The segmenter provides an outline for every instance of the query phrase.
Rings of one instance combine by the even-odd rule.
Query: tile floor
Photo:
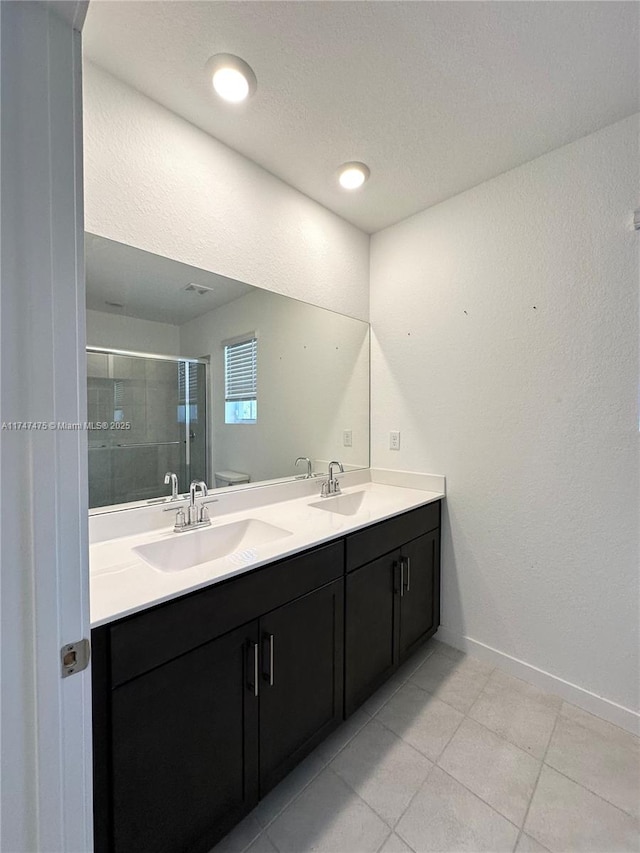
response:
[[[444,644],[431,640],[384,686],[277,787],[211,853],[422,853],[428,851],[475,851],[530,853],[585,851],[596,853],[640,853],[640,740],[618,728]]]

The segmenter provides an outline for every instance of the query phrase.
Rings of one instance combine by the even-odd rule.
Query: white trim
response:
[[[251,331],[244,334],[238,335],[225,339],[220,342],[220,348],[224,350],[228,346],[232,346],[238,343],[248,342],[252,340],[258,340],[258,335],[256,331]]]
[[[458,634],[441,625],[436,635],[437,639],[460,650],[473,655],[481,660],[494,665],[511,675],[558,696],[567,702],[610,722],[636,735],[640,735],[640,714],[554,675],[469,637]]]
[[[2,504],[0,513],[1,611],[0,627],[2,787],[0,791],[0,848],[15,853],[89,853],[92,849],[91,683],[89,669],[62,680],[60,670],[60,646],[90,636],[89,599],[86,436],[82,431],[22,430],[0,434],[0,477]],[[2,367],[0,397],[3,421],[74,422],[86,420],[85,298],[83,261],[81,36],[56,7],[42,3],[0,3],[2,38],[2,117],[1,346]],[[85,4],[70,4],[71,20],[76,21]]]
[[[89,6],[89,0],[49,0],[48,6],[75,30],[81,32]]]

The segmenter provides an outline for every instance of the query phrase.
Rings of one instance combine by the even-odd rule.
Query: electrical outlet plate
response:
[[[352,447],[352,430],[343,430],[343,446],[348,447]]]
[[[390,450],[400,450],[400,431],[395,430],[390,432]]]

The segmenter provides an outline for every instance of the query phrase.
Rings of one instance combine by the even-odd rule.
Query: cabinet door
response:
[[[209,850],[215,841],[257,802],[257,755],[258,701],[254,685],[254,654],[257,663],[258,641],[257,621],[227,634],[112,690],[113,850],[117,853],[178,853]]]
[[[342,720],[343,686],[344,580],[340,579],[275,610],[260,619],[260,628],[262,655],[260,691],[260,797],[268,791]]]
[[[394,635],[397,621],[396,595],[394,587],[399,576],[399,551],[394,551],[348,574],[346,578],[345,689],[345,709],[348,716],[390,675],[396,662]]]
[[[418,538],[403,546],[401,554],[400,630],[399,634],[400,660],[412,653],[414,646],[427,635],[435,631],[439,623],[439,531],[435,530]]]

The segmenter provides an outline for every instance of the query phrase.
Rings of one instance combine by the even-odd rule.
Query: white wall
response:
[[[179,327],[174,325],[118,315],[100,311],[87,310],[87,342],[89,346],[119,349],[155,354],[172,355],[179,355],[180,340]]]
[[[86,63],[84,77],[85,173],[86,229],[91,232],[261,287],[363,319],[368,319],[369,236],[213,138],[95,66]]]
[[[371,315],[373,331],[373,465],[446,473],[448,495],[443,534],[443,624],[455,637],[469,637],[628,708],[639,709],[638,621],[638,234],[631,229],[633,210],[638,207],[638,117],[631,118],[568,145],[379,233],[372,238]],[[388,430],[402,429],[402,451],[388,451]]]
[[[307,456],[314,460],[340,459],[346,466],[367,467],[369,463],[369,361],[368,328],[364,323],[265,291],[256,290],[180,327],[181,355],[194,357],[211,355],[212,399],[213,408],[212,435],[213,472],[230,469],[250,474],[252,481],[277,478],[307,471],[293,466],[297,456]],[[256,424],[224,424],[224,341],[254,331],[258,339],[258,420]],[[343,447],[343,429],[352,429],[353,447]]]

